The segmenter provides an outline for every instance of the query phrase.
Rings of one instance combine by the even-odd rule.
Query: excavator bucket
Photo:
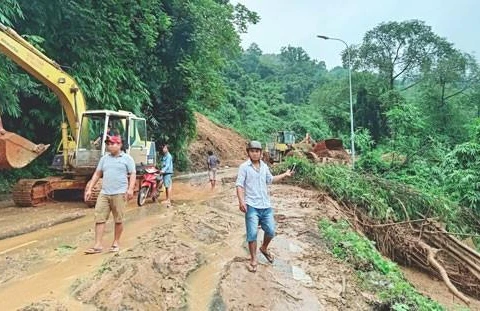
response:
[[[21,136],[11,132],[5,132],[4,134],[0,134],[0,169],[13,169],[25,167],[27,165],[36,158],[40,156],[44,151],[48,149],[49,145],[35,144]]]

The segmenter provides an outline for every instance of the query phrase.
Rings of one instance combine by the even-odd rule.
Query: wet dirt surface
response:
[[[403,274],[404,272],[405,277],[420,293],[437,301],[447,308],[447,310],[462,310],[461,307],[465,308],[465,304],[450,292],[444,282],[419,271],[413,268],[401,267]],[[480,310],[480,301],[469,297],[471,301],[469,308],[471,310]]]
[[[23,208],[15,207],[13,201],[8,201],[0,205],[0,226],[2,229],[0,233],[0,240],[22,234],[34,231],[57,224],[70,221],[87,215],[88,211],[83,204],[77,203],[65,203],[49,204],[45,206]]]
[[[204,175],[193,175],[173,182],[173,209],[158,203],[137,207],[132,202],[127,209],[125,227],[119,254],[105,252],[95,255],[84,255],[83,251],[93,242],[93,209],[81,209],[86,216],[72,221],[0,241],[0,310],[255,310],[371,310],[370,300],[372,296],[359,288],[354,272],[331,256],[319,237],[317,223],[321,217],[338,218],[335,209],[328,205],[318,192],[287,185],[272,185],[271,192],[273,204],[276,209],[277,235],[271,245],[271,251],[276,257],[274,264],[270,264],[259,254],[259,266],[256,274],[247,270],[248,258],[243,215],[238,209],[233,178],[235,171],[229,170],[219,174],[226,182],[211,191]],[[112,238],[112,225],[109,221],[103,247],[106,251]],[[78,212],[75,203],[57,204],[47,208],[61,206],[73,213]],[[264,234],[259,231],[259,243]]]
[[[271,245],[271,251],[277,257],[272,265],[259,253],[259,266],[256,273],[247,272],[246,243],[243,243],[245,256],[234,258],[227,263],[221,273],[220,282],[211,307],[215,310],[371,310],[367,297],[363,295],[351,270],[331,257],[327,252],[318,235],[317,223],[320,217],[334,217],[335,213],[327,206],[321,204],[319,196],[316,192],[285,185],[274,185],[272,188],[273,204],[276,208],[277,234]]]

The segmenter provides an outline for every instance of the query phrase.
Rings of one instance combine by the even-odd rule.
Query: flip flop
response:
[[[254,264],[249,263],[247,266],[247,270],[250,272],[254,273],[258,270],[257,269],[258,264],[252,265]]]
[[[273,263],[275,258],[274,257],[268,250],[265,251],[261,249],[263,248],[259,248],[260,251],[267,260],[268,261],[271,263]]]
[[[97,248],[93,247],[91,248],[90,248],[84,251],[84,252],[86,255],[91,254],[97,254],[102,252],[104,250],[101,248]]]
[[[109,252],[115,252],[113,253],[119,252],[120,249],[118,245],[114,245],[110,247]]]

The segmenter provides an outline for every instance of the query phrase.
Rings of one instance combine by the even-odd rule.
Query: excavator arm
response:
[[[0,52],[6,56],[22,68],[40,81],[56,94],[66,115],[72,136],[76,139],[79,128],[79,118],[86,109],[85,100],[81,90],[75,80],[65,72],[62,69],[57,63],[46,56],[20,36],[12,29],[0,23]],[[36,145],[16,134],[10,132],[6,132],[2,135],[0,132],[0,168],[19,168],[25,166],[42,153],[46,148],[42,145]],[[61,126],[62,130],[62,140],[63,152],[65,159],[64,163],[67,163],[68,147],[69,146],[67,125],[64,121]]]

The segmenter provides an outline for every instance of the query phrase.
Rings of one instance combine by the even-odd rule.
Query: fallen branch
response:
[[[430,233],[434,234],[443,233],[454,236],[458,236],[475,237],[480,237],[480,235],[474,234],[461,233],[457,233],[445,231],[446,232],[438,231],[427,231],[425,230],[422,232],[426,233]],[[416,232],[420,232],[422,230],[415,230]]]
[[[456,296],[463,301],[468,305],[470,304],[470,300],[464,295],[460,292],[458,290],[451,282],[444,268],[438,262],[435,258],[436,254],[440,249],[434,249],[421,240],[416,243],[427,252],[427,258],[429,263],[434,267],[435,267],[440,274],[443,280],[451,292]]]
[[[404,224],[408,224],[425,221],[425,219],[418,219],[414,220],[410,220],[398,222],[382,224],[362,224],[361,222],[362,225],[370,227],[383,227],[394,226]],[[426,220],[432,220],[437,218],[429,218]]]

